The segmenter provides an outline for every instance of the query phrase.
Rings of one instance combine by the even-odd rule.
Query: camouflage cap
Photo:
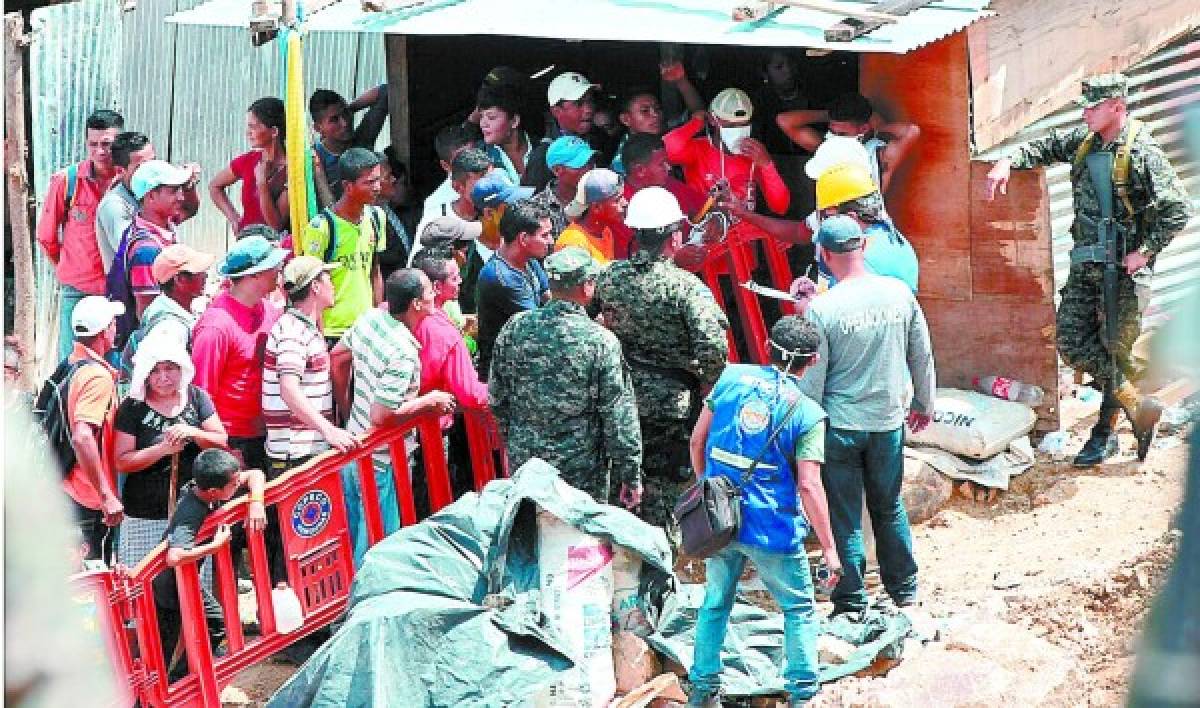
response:
[[[579,286],[598,275],[601,268],[587,251],[577,246],[569,246],[552,254],[545,259],[544,265],[551,287],[562,288]]]
[[[1082,95],[1076,99],[1076,104],[1085,108],[1093,107],[1111,98],[1125,98],[1128,94],[1128,79],[1122,74],[1116,73],[1088,77],[1082,81]]]

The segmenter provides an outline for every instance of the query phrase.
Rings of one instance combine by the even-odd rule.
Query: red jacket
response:
[[[67,171],[56,172],[51,176],[42,212],[37,225],[37,241],[54,265],[59,283],[72,286],[87,294],[105,295],[105,273],[95,230],[96,213],[100,200],[110,187],[112,180],[100,182],[95,179],[92,161],[85,160],[77,164],[76,185],[69,214],[66,203],[67,183]]]
[[[695,118],[663,136],[669,161],[682,167],[686,184],[699,191],[705,193],[724,176],[728,180],[732,193],[743,200],[748,193],[752,176],[763,196],[769,209],[777,214],[786,213],[790,202],[790,192],[773,164],[753,168],[753,160],[743,155],[722,154],[721,150],[713,145],[707,136],[694,137],[703,126],[703,118]]]

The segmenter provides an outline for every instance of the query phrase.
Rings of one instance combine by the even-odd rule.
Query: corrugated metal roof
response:
[[[309,17],[305,26],[311,31],[336,31],[416,35],[495,35],[577,40],[643,41],[754,46],[806,47],[865,52],[904,53],[954,33],[987,15],[988,0],[939,0],[851,42],[825,42],[824,30],[840,21],[845,15],[782,6],[760,21],[735,23],[731,16],[736,0],[504,0],[430,0],[410,9],[384,13],[362,12],[360,0],[342,0]],[[245,0],[211,0],[193,9],[175,14],[168,20],[175,23],[247,27],[251,4]],[[871,2],[842,2],[849,9],[868,9]]]
[[[1200,33],[1192,33],[1125,71],[1130,80],[1130,105],[1133,116],[1144,122],[1164,150],[1180,177],[1200,215],[1200,165],[1184,144],[1182,107],[1200,101]],[[1151,302],[1147,314],[1165,313],[1200,281],[1200,217],[1194,217],[1156,261]],[[1069,269],[1069,252],[1072,245],[1070,229],[1074,216],[1069,163],[1046,169],[1053,243],[1056,289],[1065,284]],[[982,155],[982,159],[996,159],[1017,144],[1048,134],[1051,130],[1071,127],[1082,123],[1082,110],[1073,104],[1029,126],[1011,139]]]

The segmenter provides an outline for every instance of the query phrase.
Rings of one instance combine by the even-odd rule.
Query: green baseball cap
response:
[[[562,288],[579,286],[598,275],[601,268],[586,250],[577,246],[569,246],[552,254],[545,259],[544,266],[548,278],[552,287]]]
[[[1128,79],[1121,73],[1112,73],[1094,76],[1084,79],[1082,83],[1082,95],[1075,100],[1076,104],[1085,108],[1093,107],[1111,98],[1124,98],[1128,96]]]

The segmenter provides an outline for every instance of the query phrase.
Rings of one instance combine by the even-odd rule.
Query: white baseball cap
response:
[[[93,295],[82,298],[76,305],[72,313],[71,322],[73,332],[75,336],[90,337],[102,332],[113,322],[115,318],[125,313],[125,307],[122,303],[111,301],[102,296]]]
[[[591,89],[599,86],[590,82],[586,77],[576,72],[564,72],[555,77],[549,84],[547,92],[548,104],[553,107],[563,100],[578,101]]]

